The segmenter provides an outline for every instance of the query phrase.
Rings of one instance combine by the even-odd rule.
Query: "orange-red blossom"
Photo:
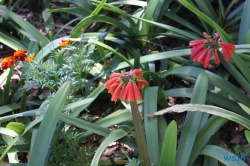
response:
[[[112,97],[111,98],[112,101],[117,101],[118,99],[126,101],[138,101],[142,100],[142,96],[140,91],[139,89],[143,88],[146,84],[147,86],[148,82],[140,78],[143,74],[143,72],[138,69],[134,69],[129,72],[125,72],[123,71],[120,73],[115,73],[109,76],[110,79],[106,82],[105,86],[108,90],[108,93],[111,93]]]
[[[16,62],[20,60],[21,61],[25,61],[29,63],[34,59],[35,54],[31,54],[28,58],[27,55],[27,54],[26,50],[18,50],[14,52],[14,55],[6,57],[2,60],[1,65],[2,70],[5,70],[9,68],[9,67],[14,65],[15,63]]]
[[[202,39],[190,41],[189,46],[192,47],[191,52],[191,58],[192,58],[194,62],[199,62],[203,64],[205,69],[206,68],[209,67],[210,59],[212,55],[212,53],[214,53],[215,59],[215,64],[219,64],[220,62],[219,56],[218,55],[218,51],[221,47],[224,54],[225,60],[228,60],[232,58],[235,47],[234,45],[226,42],[221,42],[218,33],[214,33],[212,37],[212,39],[205,31],[203,34],[206,39]]]
[[[71,42],[67,39],[62,39],[61,42],[60,44],[59,42],[59,46],[64,47],[68,46],[70,43]]]

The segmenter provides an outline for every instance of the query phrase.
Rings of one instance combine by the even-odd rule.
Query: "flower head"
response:
[[[24,61],[27,56],[26,52],[27,54],[26,50],[18,50],[14,52],[14,56],[16,60],[19,60]]]
[[[143,72],[138,69],[134,69],[136,70],[131,70],[130,72],[126,72],[122,71],[121,73],[115,73],[109,76],[110,79],[106,82],[105,86],[108,90],[108,93],[111,93],[112,97],[111,98],[112,101],[117,101],[118,99],[128,101],[138,101],[142,100],[142,96],[140,91],[139,88],[143,88],[144,86],[148,84],[148,82],[140,78],[143,74]]]
[[[64,47],[68,46],[70,43],[71,42],[67,39],[62,39],[61,42],[60,44],[59,42],[59,46]]]
[[[27,60],[24,60],[28,63],[32,62],[34,60],[35,54],[33,53],[34,54],[30,54],[30,56],[25,59]]]
[[[16,61],[14,56],[9,56],[7,57],[6,57],[2,60],[1,65],[2,70],[5,70],[11,66],[13,66],[15,62]]]
[[[203,64],[205,69],[206,68],[209,67],[210,57],[211,59],[213,52],[214,54],[215,60],[215,64],[219,64],[220,62],[218,52],[221,47],[225,57],[225,60],[229,60],[232,58],[235,47],[234,45],[226,42],[221,42],[220,38],[218,33],[214,33],[212,37],[210,37],[205,31],[203,34],[206,39],[202,39],[190,41],[189,46],[192,47],[191,52],[191,58],[192,58],[194,62],[199,62]]]

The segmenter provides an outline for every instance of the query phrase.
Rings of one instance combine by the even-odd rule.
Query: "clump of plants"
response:
[[[94,78],[95,75],[99,74],[102,69],[101,65],[95,63],[95,61],[91,59],[92,49],[93,45],[80,42],[70,43],[69,41],[63,40],[59,47],[49,54],[45,62],[38,62],[34,61],[28,64],[24,64],[22,79],[25,79],[25,88],[30,89],[33,87],[49,90],[54,93],[67,81],[71,81],[72,85],[72,89],[71,90],[72,94],[72,98],[76,99],[79,98],[83,98],[90,94],[96,87],[97,85]],[[97,69],[96,65],[100,68]]]

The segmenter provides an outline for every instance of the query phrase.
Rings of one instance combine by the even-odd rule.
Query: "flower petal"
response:
[[[191,47],[195,47],[200,45],[204,46],[202,45],[204,44],[206,40],[204,39],[201,39],[197,40],[193,40],[189,42],[189,46]]]
[[[109,78],[119,77],[123,75],[120,73],[114,73],[110,75]]]
[[[204,63],[204,61],[207,55],[208,49],[209,48],[206,49],[202,52],[198,58],[198,62],[203,63]]]
[[[145,85],[148,85],[148,82],[142,79],[138,78],[137,80],[138,84],[138,86],[140,89],[144,88]]]
[[[218,51],[216,49],[214,53],[215,53],[215,64],[219,65],[218,64],[220,63],[219,54],[218,56]]]
[[[134,93],[134,98],[132,99],[135,99],[130,101],[138,101],[142,100],[142,96],[140,91],[138,87],[135,83],[132,83],[133,95]]]
[[[109,88],[112,84],[120,82],[118,81],[120,80],[116,77],[109,79],[105,84],[105,88],[109,89]]]
[[[133,69],[135,70],[130,71],[131,76],[133,74],[137,77],[135,78],[140,78],[143,74],[143,72],[142,71],[138,69]]]
[[[228,60],[232,58],[234,50],[231,49],[231,48],[221,45],[222,50],[224,54],[225,60]]]
[[[210,59],[212,55],[212,50],[209,49],[203,63],[204,67],[205,68],[209,67]]]
[[[112,95],[111,100],[111,101],[115,101],[116,102],[119,98],[119,94],[122,87],[122,86],[120,83],[116,88]]]

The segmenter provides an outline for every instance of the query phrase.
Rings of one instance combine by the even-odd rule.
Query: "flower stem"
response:
[[[144,129],[142,123],[141,117],[140,117],[137,103],[134,101],[130,101],[131,109],[133,120],[134,128],[136,136],[137,148],[139,155],[140,159],[143,160],[142,165],[143,166],[151,166],[150,161],[148,153],[146,141]]]

